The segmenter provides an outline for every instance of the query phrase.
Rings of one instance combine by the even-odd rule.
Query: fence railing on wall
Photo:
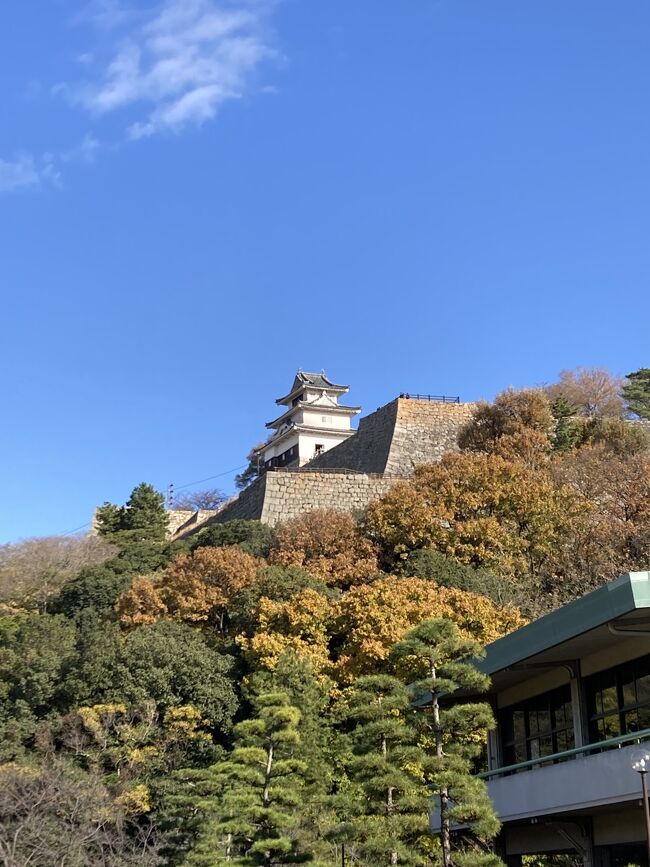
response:
[[[413,393],[400,393],[399,398],[441,403],[450,404],[460,404],[460,396],[436,395]]]
[[[304,465],[300,467],[281,467],[279,466],[266,468],[266,472],[277,472],[303,474],[309,473],[318,474],[341,474],[355,476],[364,476],[369,478],[384,479],[400,479],[409,478],[409,474],[399,473],[372,473],[346,468],[318,467],[311,467]]]

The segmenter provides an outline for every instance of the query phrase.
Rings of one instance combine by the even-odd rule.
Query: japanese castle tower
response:
[[[318,455],[338,445],[355,433],[351,428],[351,419],[360,412],[360,407],[343,406],[338,403],[339,397],[349,391],[349,386],[333,384],[324,373],[311,373],[298,371],[288,394],[276,400],[276,404],[285,408],[281,415],[265,425],[272,432],[263,447],[259,450],[260,462],[265,468],[302,466]]]

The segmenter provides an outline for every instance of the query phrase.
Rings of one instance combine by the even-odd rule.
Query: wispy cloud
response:
[[[221,105],[245,95],[260,64],[276,56],[268,35],[266,19],[273,2],[227,2],[216,0],[166,0],[146,13],[132,11],[109,0],[96,0],[89,13],[98,25],[112,30],[108,59],[102,64],[94,61],[95,53],[88,53],[88,66],[96,73],[82,81],[57,88],[97,118],[129,109],[130,118],[125,124],[127,138],[138,139],[163,131],[178,132],[189,126],[199,126],[214,117]]]
[[[21,155],[11,159],[0,159],[0,192],[7,192],[30,188],[35,188],[45,183],[61,186],[61,176],[56,167],[52,155],[46,154],[39,161],[30,155]]]

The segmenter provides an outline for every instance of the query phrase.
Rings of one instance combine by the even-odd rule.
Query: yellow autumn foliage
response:
[[[417,578],[398,578],[387,576],[370,584],[352,588],[338,601],[336,631],[342,640],[341,652],[336,666],[343,681],[379,670],[387,657],[391,646],[402,638],[408,630],[425,620],[438,617],[448,618],[456,624],[462,633],[482,643],[487,643],[523,625],[525,621],[517,609],[510,606],[499,607],[485,597],[474,593],[439,586],[433,581]]]

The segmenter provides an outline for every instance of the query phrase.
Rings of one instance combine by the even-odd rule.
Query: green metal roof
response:
[[[486,674],[492,675],[609,622],[616,620],[638,609],[650,608],[650,571],[629,573],[525,626],[487,646],[485,658],[477,663],[477,667]]]

